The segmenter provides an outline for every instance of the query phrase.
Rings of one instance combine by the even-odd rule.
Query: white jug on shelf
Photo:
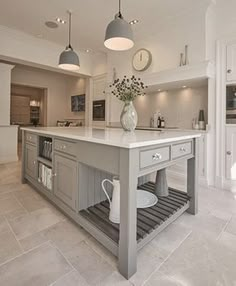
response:
[[[110,207],[109,220],[113,222],[114,223],[120,223],[120,182],[118,178],[114,176],[113,181],[111,181],[108,179],[104,179],[101,184],[102,186],[102,188],[109,202]],[[105,182],[108,182],[113,185],[113,189],[112,198],[111,200],[104,186]]]

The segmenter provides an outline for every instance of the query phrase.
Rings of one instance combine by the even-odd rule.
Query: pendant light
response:
[[[77,54],[73,50],[72,46],[71,45],[71,13],[72,12],[68,11],[69,17],[69,43],[65,50],[60,54],[59,63],[59,67],[66,70],[76,71],[77,70],[80,68],[79,58]]]
[[[119,12],[115,15],[115,19],[108,24],[106,31],[104,45],[109,49],[117,51],[122,51],[127,50],[133,47],[134,44],[133,39],[133,32],[130,24],[126,21],[124,19],[121,13],[121,0],[119,0]]]

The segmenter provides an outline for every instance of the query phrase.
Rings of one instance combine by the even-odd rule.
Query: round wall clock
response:
[[[134,55],[132,65],[133,63],[133,68],[137,71],[143,71],[147,69],[150,65],[152,61],[152,57],[151,52],[146,49],[139,49]]]

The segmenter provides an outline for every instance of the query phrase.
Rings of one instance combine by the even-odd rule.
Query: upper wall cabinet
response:
[[[236,82],[236,44],[232,44],[227,46],[227,72],[227,76],[225,77],[228,79],[226,80],[231,82],[234,81]]]

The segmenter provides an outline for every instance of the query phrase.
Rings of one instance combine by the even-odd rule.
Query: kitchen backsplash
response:
[[[177,90],[163,91],[145,95],[145,96],[137,98],[134,103],[138,114],[138,126],[150,126],[150,120],[155,111],[160,111],[162,116],[164,116],[166,123],[166,127],[192,128],[192,118],[198,118],[199,110],[202,109],[204,110],[206,123],[207,122],[208,96],[208,90],[207,86],[202,86],[202,87],[178,89]]]

